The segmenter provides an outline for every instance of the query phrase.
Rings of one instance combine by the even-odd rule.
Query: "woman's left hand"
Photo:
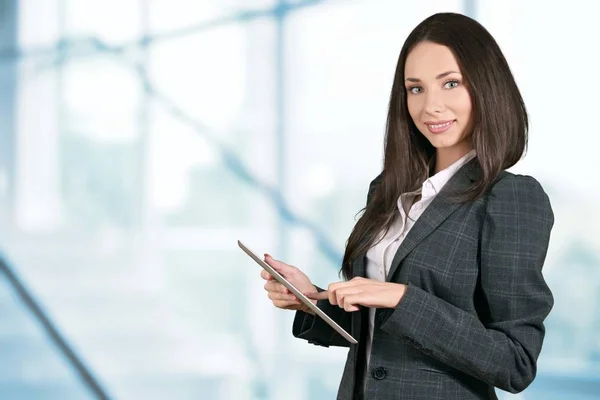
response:
[[[307,297],[316,300],[328,299],[332,305],[336,305],[348,312],[359,310],[359,305],[374,308],[395,308],[403,296],[406,290],[407,285],[380,281],[359,277],[355,277],[349,281],[333,283],[329,285],[327,291],[316,293],[306,293]]]

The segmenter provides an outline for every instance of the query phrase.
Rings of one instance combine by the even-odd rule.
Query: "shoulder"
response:
[[[521,197],[537,199],[548,199],[547,195],[539,181],[532,176],[515,174],[507,171],[502,171],[490,189],[490,196],[494,198],[504,198],[508,199],[513,198],[521,198]]]
[[[553,214],[550,199],[539,181],[533,177],[528,175],[524,175],[514,174],[504,170],[498,177],[494,184],[490,187],[487,209],[488,213],[517,214],[535,215],[537,217],[546,220],[553,221]]]
[[[372,180],[369,186],[367,197],[367,204],[369,203],[377,186],[380,184],[383,178],[383,172],[382,171],[376,178]]]
[[[380,184],[382,179],[383,179],[383,172],[382,172],[373,179],[369,185],[369,191],[373,190],[378,185]]]
[[[382,171],[379,175],[372,180],[369,187],[372,188],[376,187],[381,181],[383,178],[383,173]]]

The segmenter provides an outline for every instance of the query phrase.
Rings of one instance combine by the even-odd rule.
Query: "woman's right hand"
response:
[[[269,298],[273,303],[273,305],[279,308],[289,310],[300,310],[314,315],[314,313],[309,307],[305,305],[292,293],[284,286],[273,278],[264,268],[261,272],[261,277],[267,281],[264,286]],[[265,253],[265,262],[271,266],[289,282],[303,293],[313,293],[318,291],[305,274],[297,268],[274,259],[269,255]],[[316,300],[312,300],[316,305]]]

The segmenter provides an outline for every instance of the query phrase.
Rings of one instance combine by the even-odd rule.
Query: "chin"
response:
[[[433,134],[428,131],[426,137],[431,144],[433,146],[437,149],[450,148],[454,147],[458,145],[465,139],[462,134],[462,132],[446,132],[439,134]]]
[[[448,138],[442,138],[435,137],[431,138],[427,138],[431,144],[431,145],[437,149],[450,148],[454,147],[460,143],[460,139]]]

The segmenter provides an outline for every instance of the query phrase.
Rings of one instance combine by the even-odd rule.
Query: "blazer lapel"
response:
[[[353,261],[352,265],[352,269],[353,277],[366,277],[366,262],[364,254],[363,256],[359,257],[355,260]]]
[[[463,190],[470,185],[473,181],[477,179],[477,165],[474,158],[459,169],[438,194],[418,219],[401,244],[394,257],[389,271],[385,281],[389,281],[404,258],[423,240],[430,234],[462,204],[452,200],[449,196],[452,192]]]

